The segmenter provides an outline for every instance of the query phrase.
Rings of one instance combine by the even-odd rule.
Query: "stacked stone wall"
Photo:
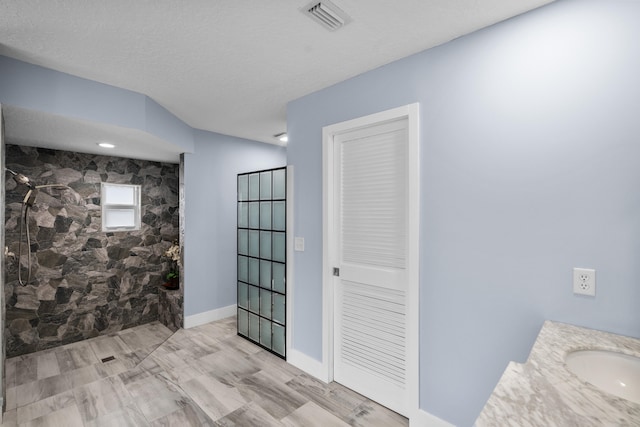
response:
[[[6,145],[6,167],[30,177],[37,184],[65,184],[71,190],[44,189],[40,191],[28,217],[31,240],[32,281],[25,286],[18,284],[18,244],[22,201],[27,190],[7,176],[5,192],[5,243],[7,250],[5,284],[7,357],[42,350],[158,320],[159,288],[169,267],[169,262],[162,254],[179,236],[178,165],[12,145]],[[100,182],[141,185],[142,222],[140,231],[116,232],[101,232]],[[27,258],[22,256],[22,277],[26,277]]]

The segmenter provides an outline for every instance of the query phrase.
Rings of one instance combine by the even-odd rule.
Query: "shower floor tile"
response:
[[[6,360],[7,411],[3,416],[2,426],[20,427],[27,426],[252,426],[342,425],[359,426],[408,426],[407,419],[336,383],[326,384],[316,380],[281,359],[237,336],[235,316],[186,330],[180,329],[174,333],[157,321],[112,334]],[[113,356],[113,360],[102,363],[101,359]]]

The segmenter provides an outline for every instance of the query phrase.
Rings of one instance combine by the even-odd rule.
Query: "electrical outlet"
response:
[[[591,296],[595,296],[596,284],[595,269],[575,268],[573,270],[573,290],[574,294],[586,295]]]

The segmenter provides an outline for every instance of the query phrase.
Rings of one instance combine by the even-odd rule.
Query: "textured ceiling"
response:
[[[0,54],[67,73],[142,93],[152,98],[192,127],[265,142],[274,142],[272,135],[286,130],[285,108],[287,102],[385,64],[511,17],[547,3],[553,0],[405,0],[391,2],[387,0],[332,0],[353,19],[348,25],[335,32],[329,32],[299,11],[309,1],[287,0],[252,1],[214,0],[108,0],[0,0]]]

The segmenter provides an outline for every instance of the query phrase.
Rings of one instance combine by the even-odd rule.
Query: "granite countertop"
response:
[[[566,354],[574,351],[591,349],[610,350],[640,357],[640,340],[618,335],[546,320],[525,364],[510,362],[476,422],[475,427],[514,426],[581,426],[640,426],[640,405],[604,392],[579,378],[567,369],[564,361]]]

